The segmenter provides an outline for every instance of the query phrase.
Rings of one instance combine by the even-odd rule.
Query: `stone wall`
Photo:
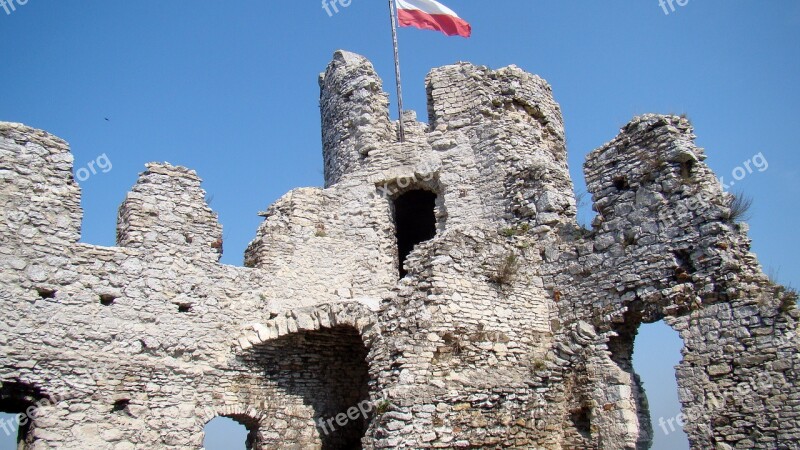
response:
[[[325,189],[294,189],[269,208],[245,254],[246,268],[220,264],[221,228],[194,171],[165,163],[148,165],[120,208],[117,248],[80,244],[80,191],[72,176],[72,156],[63,140],[18,124],[0,123],[0,302],[5,308],[0,339],[0,410],[17,413],[46,398],[25,434],[26,449],[200,449],[204,425],[216,416],[228,416],[247,426],[252,449],[424,448],[647,449],[653,434],[644,390],[631,365],[633,344],[639,325],[664,319],[684,339],[683,360],[676,371],[691,448],[796,448],[800,438],[797,321],[800,317],[791,293],[767,280],[750,251],[746,225],[738,221],[684,118],[651,115],[635,118],[617,138],[587,156],[585,171],[597,216],[590,231],[577,225],[575,196],[568,172],[562,115],[546,82],[515,67],[494,70],[462,63],[433,70],[426,80],[430,124],[420,123],[413,112],[406,112],[406,142],[398,142],[397,123],[389,120],[388,98],[370,62],[358,55],[338,51],[320,80]],[[394,200],[413,189],[434,193],[435,237],[417,244],[399,268]],[[368,400],[369,412],[337,424],[336,418]]]
[[[200,187],[201,181],[194,171],[168,164],[158,164],[150,163],[120,207],[118,216],[117,237],[117,244],[122,247],[140,248],[163,253],[167,249],[181,249],[210,255],[219,259],[223,252],[222,229],[217,220],[217,216],[208,206],[205,201],[206,193]]]

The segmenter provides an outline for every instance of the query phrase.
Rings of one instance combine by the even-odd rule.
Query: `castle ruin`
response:
[[[496,70],[464,63],[434,69],[426,79],[429,124],[406,112],[406,142],[400,143],[380,78],[366,58],[340,50],[320,78],[325,188],[293,189],[270,207],[245,255],[245,268],[219,264],[223,232],[194,171],[168,164],[149,163],[119,209],[116,248],[79,243],[82,212],[68,144],[53,135],[18,124],[0,122],[0,302],[3,308],[0,361],[0,411],[20,413],[39,403],[35,419],[19,431],[25,449],[200,449],[205,423],[217,416],[230,417],[247,426],[250,449],[390,449],[397,448],[646,449],[653,438],[645,393],[632,366],[633,341],[640,324],[662,320],[679,333],[685,347],[676,373],[687,433],[693,449],[797,449],[800,438],[800,342],[795,294],[769,281],[751,252],[746,223],[737,222],[731,199],[707,165],[686,118],[648,114],[631,120],[615,139],[587,155],[584,171],[596,214],[591,231],[577,224],[575,194],[568,170],[562,114],[547,82],[514,66]],[[345,414],[366,401],[371,405],[369,414]]]

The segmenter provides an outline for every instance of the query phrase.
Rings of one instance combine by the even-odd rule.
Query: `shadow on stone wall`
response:
[[[361,449],[361,439],[367,430],[368,420],[360,414],[356,420],[347,419],[346,424],[341,427],[335,420],[336,416],[369,399],[367,355],[368,351],[356,329],[347,325],[315,331],[299,331],[255,346],[243,356],[249,366],[262,370],[267,383],[275,386],[288,402],[299,400],[313,409],[313,417],[302,418],[315,421],[317,433],[312,437],[306,433],[292,434],[298,430],[289,430],[281,436],[281,442],[262,441],[263,448],[277,448],[274,446],[300,445],[304,448],[319,448],[326,450]]]

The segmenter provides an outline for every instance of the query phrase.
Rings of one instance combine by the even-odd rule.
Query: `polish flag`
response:
[[[439,31],[449,36],[458,35],[464,37],[470,37],[471,33],[471,28],[470,24],[459,17],[455,12],[438,2],[433,0],[397,0],[398,20],[400,26],[409,27]]]

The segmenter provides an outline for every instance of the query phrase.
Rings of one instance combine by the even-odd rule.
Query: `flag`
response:
[[[464,37],[470,37],[471,33],[471,28],[470,24],[459,17],[455,12],[438,2],[433,0],[397,0],[397,6],[398,22],[400,26],[409,27],[439,31],[449,36],[458,35]]]

